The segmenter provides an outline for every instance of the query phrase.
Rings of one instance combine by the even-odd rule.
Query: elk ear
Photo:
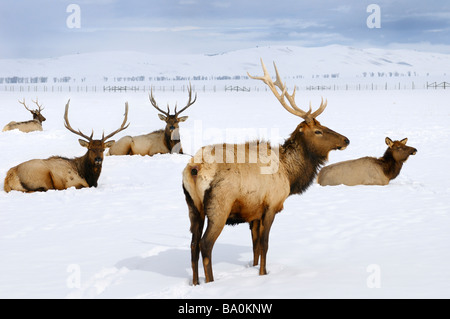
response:
[[[104,142],[104,147],[105,149],[108,148],[112,147],[115,142],[115,140],[113,140],[106,142],[105,144]]]
[[[80,139],[78,140],[80,145],[83,147],[84,147],[88,148],[89,144],[90,143],[84,140]]]
[[[391,147],[392,147],[393,143],[393,141],[388,137],[386,137],[385,141],[388,146]]]
[[[183,122],[187,120],[188,118],[188,116],[184,116],[179,118],[178,117],[179,122]]]
[[[158,114],[159,118],[163,121],[167,121],[167,117],[166,117],[163,115],[162,114]]]
[[[408,140],[408,138],[405,138],[399,142],[402,143],[403,145],[407,145],[406,144]]]

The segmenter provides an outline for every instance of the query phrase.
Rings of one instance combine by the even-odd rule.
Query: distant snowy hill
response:
[[[297,78],[337,78],[415,76],[443,76],[450,73],[450,55],[408,50],[361,49],[337,45],[323,47],[311,48],[278,46],[262,47],[208,55],[153,55],[135,52],[108,52],[88,53],[36,60],[28,59],[0,59],[0,83],[9,77],[46,77],[49,82],[66,77],[78,82],[96,83],[108,77],[116,77],[133,78],[142,77],[149,81],[158,78],[176,79],[207,80],[223,77],[234,79],[245,77],[247,72],[260,75],[261,70],[259,61],[261,57],[272,70],[271,62],[275,60],[283,77]]]

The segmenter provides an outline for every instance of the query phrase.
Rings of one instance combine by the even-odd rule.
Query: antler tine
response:
[[[177,116],[187,109],[189,107],[195,103],[197,98],[197,93],[195,93],[195,97],[193,101],[191,101],[192,97],[192,87],[190,82],[188,91],[189,95],[189,98],[187,104],[184,108],[177,112],[175,107],[175,116]]]
[[[286,86],[282,83],[281,78],[276,67],[276,64],[274,63],[276,74],[276,80],[274,84],[261,57],[261,63],[264,74],[264,76],[260,77],[251,75],[247,72],[248,76],[253,79],[261,80],[270,88],[272,92],[286,110],[292,114],[300,117],[306,120],[307,118],[307,113],[302,110],[296,106],[294,98],[295,94],[295,89],[292,95],[288,95]],[[286,96],[291,106],[287,105],[287,104],[284,98]],[[276,88],[277,87],[282,90],[281,96]]]
[[[274,84],[280,88],[280,89],[285,90],[285,94],[284,94],[288,100],[291,107],[302,115],[301,117],[306,116],[308,113],[297,107],[295,100],[296,88],[294,85],[294,89],[292,94],[290,96],[287,92],[287,89],[285,84],[283,84],[280,76],[275,63],[274,61],[274,67],[276,74],[276,81]]]
[[[25,99],[24,97],[23,101],[18,100],[19,103],[23,105],[26,109],[27,110],[31,112],[33,112],[26,106]]]
[[[69,107],[70,99],[69,99],[65,107],[64,120],[64,125],[67,129],[73,133],[82,137],[88,141],[92,141],[93,136],[94,132],[92,130],[92,133],[90,137],[87,137],[89,136],[83,134],[80,130],[77,131],[72,128],[69,121],[68,116],[68,111]]]
[[[276,74],[276,78],[275,82],[273,82],[261,57],[261,63],[264,75],[260,77],[251,75],[247,72],[248,76],[253,79],[261,80],[268,86],[284,108],[289,112],[304,119],[304,120],[308,122],[320,115],[323,112],[327,105],[327,101],[323,104],[323,98],[319,109],[312,113],[312,108],[310,103],[309,111],[305,112],[296,105],[295,100],[296,89],[295,86],[292,95],[288,94],[286,86],[282,81],[274,61],[274,66]],[[286,97],[290,105],[290,107],[285,101],[284,97]],[[277,89],[277,87],[282,91],[281,96]]]
[[[110,134],[105,137],[103,133],[102,141],[104,142],[109,139],[116,134],[126,129],[130,124],[129,122],[128,125],[125,126],[126,122],[127,122],[128,112],[128,102],[126,102],[125,105],[125,110],[124,119],[119,129],[116,130]]]
[[[46,108],[40,108],[42,107],[42,103],[40,106],[38,103],[38,98],[36,98],[36,101],[32,100],[32,102],[36,104],[38,107],[38,111],[40,112],[44,109]]]
[[[250,72],[247,72],[247,74],[250,78],[260,80],[262,81],[270,87],[270,83],[274,84],[273,83],[269,74],[266,68],[262,59],[262,58],[260,59],[264,75],[259,77],[257,76],[253,76],[248,73]]]
[[[150,101],[153,107],[154,107],[160,112],[167,116],[169,116],[170,111],[169,109],[169,105],[168,108],[168,112],[166,112],[160,109],[157,104],[153,96],[153,90],[151,87],[151,92],[149,96]]]
[[[283,91],[285,89],[286,85],[284,84],[283,83],[280,76],[275,63],[274,61],[273,63],[276,74],[276,82],[275,80],[274,85],[278,87]]]
[[[324,103],[323,98],[322,96],[321,100],[321,104],[317,110],[313,113],[311,114],[312,118],[315,118],[321,114],[325,109],[327,105],[327,101],[326,99],[324,104],[323,101]],[[310,107],[310,113],[311,111],[311,105]]]

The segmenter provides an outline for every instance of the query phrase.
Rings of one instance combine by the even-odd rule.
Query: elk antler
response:
[[[190,83],[188,91],[189,93],[189,99],[186,106],[182,109],[179,111],[177,111],[177,105],[175,105],[175,118],[189,107],[196,102],[197,96],[197,92],[193,101],[191,101],[192,99],[192,88]],[[153,91],[151,87],[151,92],[149,96],[150,101],[153,106],[160,112],[164,114],[165,116],[169,116],[170,111],[169,106],[168,104],[167,107],[167,112],[164,111],[159,108],[153,96]]]
[[[126,102],[125,105],[125,110],[124,119],[119,129],[116,130],[110,134],[105,137],[103,132],[102,141],[104,142],[109,139],[116,134],[126,129],[130,124],[129,122],[128,125],[125,126],[126,122],[127,122],[128,110],[128,102]]]
[[[92,130],[92,133],[90,137],[87,137],[89,136],[83,134],[80,130],[76,131],[72,128],[69,122],[68,115],[68,111],[69,107],[70,99],[69,99],[65,107],[64,120],[64,125],[67,129],[73,133],[82,137],[88,141],[92,141],[93,136],[94,132]]]
[[[189,93],[189,99],[187,104],[184,108],[177,112],[177,106],[175,106],[175,115],[176,117],[184,111],[189,107],[195,103],[197,98],[197,93],[195,93],[195,96],[194,101],[191,101],[192,97],[192,87],[190,82],[188,91]]]
[[[36,101],[32,100],[34,104],[35,103],[37,105],[39,113],[43,111],[42,110],[46,109],[44,108],[40,108],[42,107],[42,103],[40,106],[38,103],[38,99],[37,97]]]
[[[151,87],[151,94],[149,96],[150,101],[153,106],[154,107],[160,112],[164,114],[165,116],[169,116],[170,110],[169,111],[169,106],[167,106],[167,112],[164,111],[159,108],[153,96],[153,90]]]
[[[272,92],[286,110],[291,113],[302,118],[307,122],[311,121],[318,116],[323,112],[327,105],[327,101],[323,102],[323,97],[320,107],[312,114],[311,104],[308,112],[304,111],[298,107],[295,102],[295,94],[296,92],[295,87],[292,94],[290,96],[287,92],[286,84],[283,84],[280,76],[277,69],[275,62],[274,61],[274,66],[276,74],[276,80],[277,81],[273,82],[271,77],[268,72],[261,57],[261,63],[264,75],[260,77],[251,75],[247,72],[248,76],[253,79],[261,80],[270,88]],[[286,97],[290,105],[286,104],[285,98]],[[279,92],[278,93],[277,87],[281,90],[281,96]]]
[[[94,132],[92,130],[92,133],[90,137],[84,134],[79,130],[77,131],[73,129],[69,122],[68,117],[68,112],[70,100],[69,98],[65,108],[64,120],[64,124],[67,129],[75,134],[80,136],[90,142],[92,140]],[[124,120],[122,123],[121,127],[105,137],[103,132],[102,141],[104,142],[116,134],[125,129],[131,124],[125,125],[127,121],[128,111],[128,102],[126,102],[125,105],[125,109]]]
[[[23,105],[26,109],[27,110],[31,112],[33,112],[26,106],[25,99],[24,97],[23,101],[18,100],[19,103]]]

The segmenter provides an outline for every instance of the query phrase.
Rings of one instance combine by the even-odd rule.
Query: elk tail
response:
[[[22,188],[20,180],[18,176],[15,168],[11,168],[7,173],[6,177],[4,181],[4,190],[7,194],[8,193],[13,190],[22,190]]]

